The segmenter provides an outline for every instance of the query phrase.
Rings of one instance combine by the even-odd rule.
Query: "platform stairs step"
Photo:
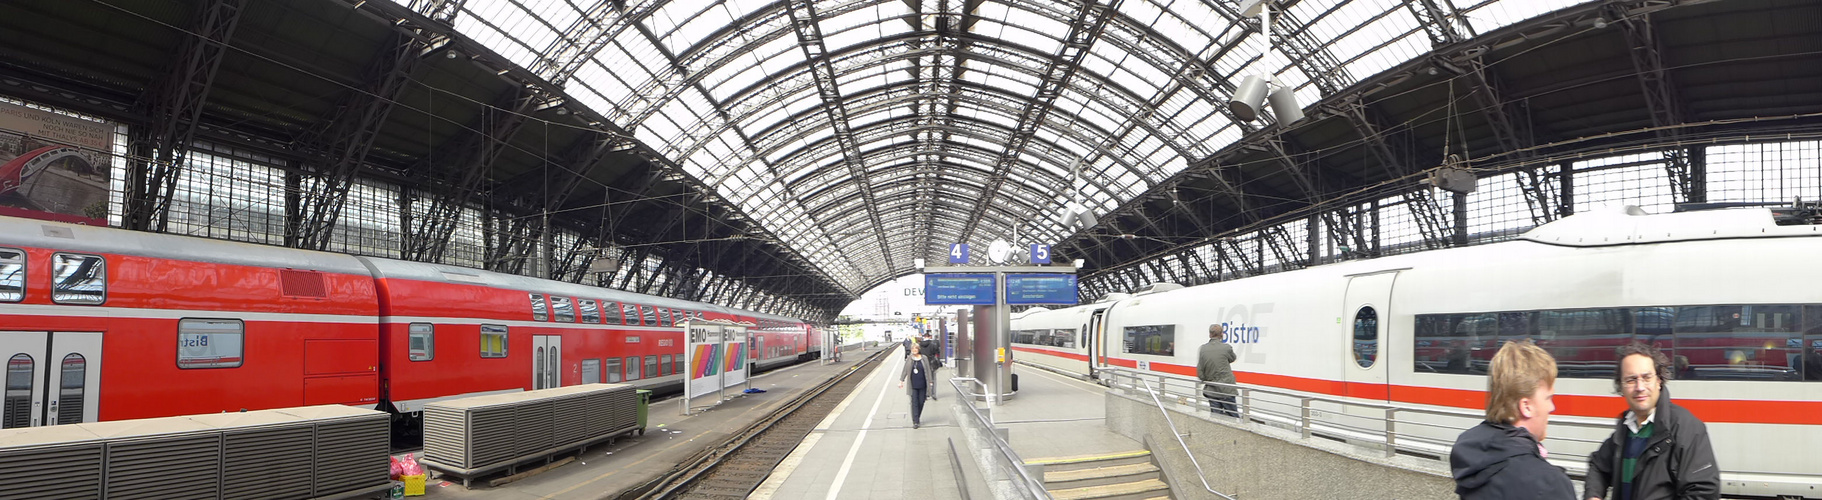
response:
[[[1027,465],[1042,465],[1044,485],[1054,499],[1061,500],[1147,500],[1157,498],[1171,498],[1171,492],[1149,451],[1138,450],[1119,453],[1026,460]]]

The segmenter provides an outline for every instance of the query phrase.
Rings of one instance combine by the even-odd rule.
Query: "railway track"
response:
[[[711,500],[736,500],[746,498],[797,445],[824,418],[876,368],[890,349],[884,349],[873,354],[840,376],[823,383],[736,433],[727,440],[684,462],[663,477],[620,494],[615,500],[639,500],[677,498]]]

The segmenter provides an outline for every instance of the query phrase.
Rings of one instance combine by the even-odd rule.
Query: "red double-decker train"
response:
[[[326,404],[348,404],[393,412],[407,425],[428,401],[596,382],[628,383],[664,392],[682,385],[683,320],[722,319],[752,324],[748,360],[758,370],[818,357],[821,343],[803,320],[694,302],[458,267],[5,217],[0,217],[0,355],[8,359],[0,424],[5,428]]]

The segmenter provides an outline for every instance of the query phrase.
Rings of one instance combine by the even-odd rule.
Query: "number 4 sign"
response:
[[[964,243],[955,243],[950,245],[949,250],[949,256],[948,263],[954,265],[963,265],[968,263],[969,259],[969,246]]]
[[[1032,244],[1030,247],[1030,263],[1035,264],[1051,264],[1050,246],[1046,244]]]

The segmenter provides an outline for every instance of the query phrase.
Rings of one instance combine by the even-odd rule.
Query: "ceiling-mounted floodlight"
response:
[[[1271,92],[1269,98],[1273,112],[1278,123],[1283,124],[1293,123],[1303,119],[1304,115],[1292,89],[1284,86],[1280,86]]]

